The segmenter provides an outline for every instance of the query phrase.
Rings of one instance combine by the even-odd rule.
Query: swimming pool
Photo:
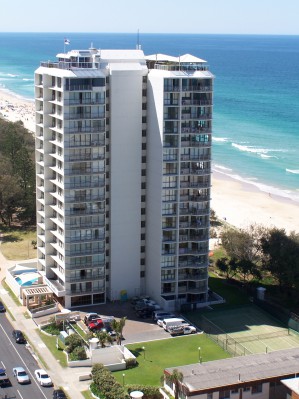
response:
[[[38,278],[41,276],[38,273],[34,272],[30,272],[28,273],[23,273],[15,277],[15,281],[21,286],[30,286],[38,282]]]

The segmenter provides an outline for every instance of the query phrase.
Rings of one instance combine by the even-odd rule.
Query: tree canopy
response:
[[[6,121],[0,118],[0,166],[1,170],[0,181],[0,216],[3,223],[7,225],[11,225],[13,215],[21,222],[25,222],[29,224],[34,224],[35,220],[35,184],[34,143],[34,139],[31,133],[25,128],[21,122],[14,123]]]

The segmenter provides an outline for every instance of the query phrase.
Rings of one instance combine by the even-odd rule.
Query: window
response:
[[[247,392],[250,391],[250,387],[247,386],[243,388],[243,392]]]
[[[208,393],[207,395],[207,399],[213,399],[213,393]]]
[[[141,271],[140,274],[140,278],[144,278],[145,276],[145,271]]]
[[[230,390],[227,390],[219,392],[219,399],[230,399]]]
[[[255,384],[257,385],[253,385],[251,391],[252,394],[261,393],[262,391],[262,384]]]

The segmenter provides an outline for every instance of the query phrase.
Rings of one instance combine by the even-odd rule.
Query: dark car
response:
[[[58,390],[54,390],[53,393],[53,399],[67,399],[67,397],[65,393],[62,389],[56,389]]]
[[[152,310],[147,308],[146,309],[138,310],[136,312],[137,317],[146,319],[147,318],[153,317],[152,316]]]
[[[19,344],[26,343],[26,340],[23,334],[20,330],[13,330],[12,335],[15,340],[16,343],[21,343]]]
[[[6,310],[6,309],[2,302],[0,302],[0,312],[5,312]]]

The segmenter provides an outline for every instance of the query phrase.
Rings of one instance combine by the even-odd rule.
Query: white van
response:
[[[162,327],[163,327],[165,331],[169,331],[169,328],[174,327],[186,325],[188,325],[188,324],[185,319],[179,318],[167,318],[169,319],[164,319],[162,323]]]

